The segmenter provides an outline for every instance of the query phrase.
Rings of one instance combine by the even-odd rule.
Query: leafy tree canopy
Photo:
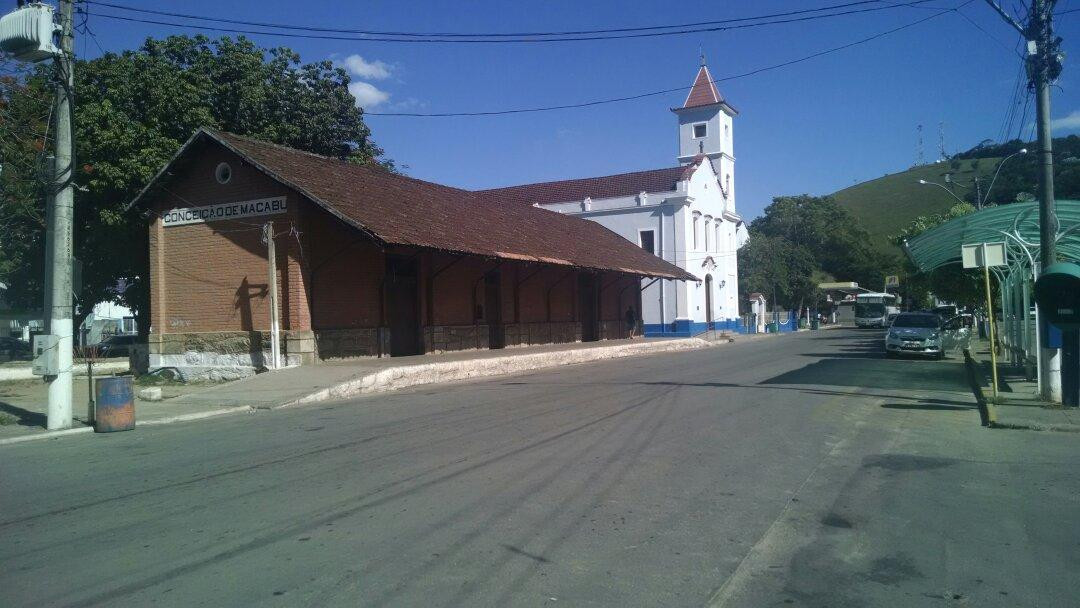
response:
[[[854,281],[864,285],[877,285],[882,283],[885,274],[900,265],[894,257],[873,250],[869,244],[869,237],[850,213],[831,198],[801,195],[776,197],[763,214],[749,225],[750,241],[738,254],[743,293],[757,291],[770,295],[775,286],[780,305],[794,308],[813,304],[818,295],[816,290],[817,278],[825,273],[839,280]]]
[[[982,284],[977,273],[966,271],[958,265],[945,266],[926,273],[920,273],[909,260],[904,260],[904,267],[907,278],[906,291],[918,307],[928,307],[931,303],[930,298],[931,294],[944,301],[955,303],[962,306],[979,305],[985,297]],[[949,221],[975,212],[976,208],[972,204],[958,203],[943,213],[921,216],[914,220],[898,234],[892,238],[893,243],[899,246],[906,240],[914,237],[934,227]]]
[[[75,242],[77,255],[83,263],[81,304],[113,299],[138,310],[141,331],[148,330],[147,227],[138,210],[126,211],[122,208],[176,152],[181,144],[200,126],[224,130],[354,162],[377,162],[391,171],[395,167],[372,141],[361,112],[348,90],[349,75],[328,61],[301,63],[300,56],[288,48],[262,49],[244,37],[211,39],[200,35],[147,39],[141,48],[76,63],[75,127],[77,175]],[[3,217],[20,216],[35,234],[20,247],[2,247],[0,257],[0,280],[11,284],[8,298],[29,307],[41,302],[40,265],[27,262],[43,259],[43,197],[32,170],[32,159],[9,178],[4,174]],[[9,132],[44,132],[44,123],[32,123],[43,111],[40,103],[25,116],[3,116],[1,139],[7,146]],[[17,83],[31,93],[24,98],[49,100],[47,69],[41,67],[36,74]],[[41,136],[29,148],[52,147]],[[117,293],[118,282],[130,287]]]

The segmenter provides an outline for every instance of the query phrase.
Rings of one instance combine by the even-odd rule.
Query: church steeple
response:
[[[738,113],[721,95],[706,64],[704,53],[701,52],[701,64],[686,99],[681,107],[671,109],[679,118],[679,134],[680,146],[678,160],[683,163],[689,162],[699,155],[704,155],[712,159],[725,155],[733,158],[732,135],[732,118]]]

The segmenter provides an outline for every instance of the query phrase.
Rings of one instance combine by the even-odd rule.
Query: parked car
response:
[[[137,335],[132,334],[128,335],[117,335],[111,336],[99,343],[97,351],[100,358],[119,357],[125,357],[129,356],[132,346],[137,342]]]
[[[934,313],[914,312],[898,314],[886,334],[885,347],[886,358],[902,354],[928,356],[938,359],[944,358],[946,352],[956,339],[956,329],[960,324],[943,324],[940,316]]]
[[[0,360],[27,360],[32,359],[32,346],[28,343],[18,339],[10,337],[0,337]]]

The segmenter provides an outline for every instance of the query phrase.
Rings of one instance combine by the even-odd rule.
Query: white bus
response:
[[[897,304],[897,296],[887,293],[863,293],[856,295],[854,315],[856,327],[875,327],[882,328],[887,327],[889,315],[900,313]]]

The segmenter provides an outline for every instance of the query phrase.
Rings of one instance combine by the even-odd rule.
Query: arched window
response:
[[[721,227],[721,222],[717,221],[715,224],[715,232],[714,243],[715,249],[718,253],[720,245]]]
[[[705,216],[704,227],[704,251],[710,251],[710,243],[711,221],[712,220],[711,216]]]
[[[699,230],[700,212],[695,211],[693,214],[693,222],[692,226],[693,232],[693,247],[696,251],[699,246]]]

